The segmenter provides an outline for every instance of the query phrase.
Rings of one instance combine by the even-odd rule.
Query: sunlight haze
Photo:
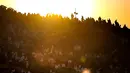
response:
[[[79,14],[76,16],[79,18],[83,15],[85,17],[94,17],[96,19],[100,16],[105,19],[111,18],[110,19],[113,21],[117,19],[122,25],[125,24],[127,24],[128,27],[130,27],[130,23],[129,19],[130,17],[129,12],[130,14],[130,9],[129,4],[130,6],[130,1],[128,0],[0,0],[0,4],[5,5],[5,6],[14,8],[14,9],[23,13],[25,12],[36,13],[40,13],[42,15],[46,15],[47,13],[51,13],[62,14],[64,16],[69,16],[70,18],[70,14],[74,12],[76,7],[76,10]]]

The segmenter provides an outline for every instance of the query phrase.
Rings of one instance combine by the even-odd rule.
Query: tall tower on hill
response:
[[[77,11],[76,13],[76,9],[75,7],[75,11],[74,14],[76,19],[76,15],[78,15]]]

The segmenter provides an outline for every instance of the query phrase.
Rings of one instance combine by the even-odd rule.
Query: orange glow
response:
[[[88,17],[93,15],[93,10],[96,9],[96,2],[93,0],[80,0],[82,1],[76,0],[62,0],[64,1],[58,0],[16,0],[16,9],[22,12],[31,12],[40,13],[41,15],[45,15],[46,13],[50,13],[63,14],[61,15],[66,16],[70,15],[70,13],[74,12],[74,10],[76,7],[79,12],[84,10],[82,9],[85,9],[86,16]],[[81,14],[84,12],[80,13]]]
[[[85,69],[81,72],[84,73],[91,73],[90,70],[86,69]]]
[[[130,1],[128,0],[0,0],[0,4],[6,5],[8,7],[12,7],[17,10],[23,13],[26,12],[36,13],[40,13],[42,15],[46,15],[47,13],[51,13],[62,14],[64,16],[70,16],[70,15],[72,12],[73,14],[75,7],[78,13],[79,13],[77,17],[80,18],[82,14],[85,17],[94,17],[96,20],[100,15],[103,19],[107,19],[109,18],[113,21],[117,19],[122,25],[125,24],[127,24],[129,28],[130,27],[130,23],[129,19],[130,15],[129,16],[130,10]]]

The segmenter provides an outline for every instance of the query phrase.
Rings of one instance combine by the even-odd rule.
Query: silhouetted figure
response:
[[[74,19],[74,16],[75,15],[71,14],[71,19]]]
[[[120,26],[118,22],[117,21],[116,19],[115,22],[115,27],[120,28]]]
[[[81,17],[81,22],[83,22],[84,21],[84,17],[82,15]]]

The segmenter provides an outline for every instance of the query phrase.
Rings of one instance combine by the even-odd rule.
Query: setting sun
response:
[[[130,28],[130,0],[0,0],[0,73],[125,73],[129,72],[129,60]]]
[[[115,21],[116,18],[122,25],[127,24],[129,28],[130,27],[130,23],[129,19],[130,15],[129,16],[130,10],[130,6],[129,8],[130,2],[129,0],[0,0],[0,4],[6,5],[7,7],[11,7],[18,11],[22,12],[23,13],[27,12],[32,13],[38,13],[42,15],[47,15],[45,14],[50,13],[61,14],[62,16],[66,16],[70,17],[70,14],[74,12],[76,7],[76,10],[78,13],[77,17],[80,19],[82,15],[86,18],[87,17],[92,17],[96,19],[100,16],[105,19],[109,19],[109,18],[113,21],[111,22]]]
[[[94,15],[93,10],[96,9],[95,3],[94,0],[80,0],[82,1],[76,0],[16,0],[16,9],[19,11],[23,12],[40,13],[42,15],[46,15],[44,14],[51,13],[62,14],[64,16],[69,16],[71,12],[72,13],[73,13],[75,8],[77,9],[77,13],[78,11],[80,16],[81,15],[84,14],[85,11],[87,17],[92,16],[93,13]],[[79,12],[81,11],[85,10],[84,9],[86,10],[83,12]]]

